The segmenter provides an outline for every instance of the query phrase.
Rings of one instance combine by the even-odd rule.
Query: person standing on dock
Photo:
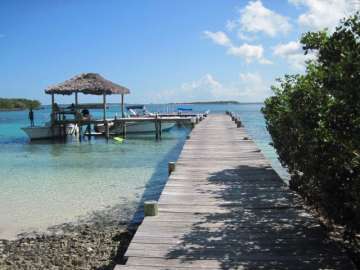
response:
[[[28,115],[30,122],[30,126],[33,127],[34,127],[34,113],[31,107]]]

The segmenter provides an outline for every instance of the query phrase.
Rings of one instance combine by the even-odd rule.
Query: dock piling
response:
[[[169,162],[168,165],[168,175],[169,175],[174,171],[175,171],[176,166],[175,162]]]
[[[158,214],[158,205],[157,201],[145,201],[144,204],[144,216],[157,216]]]
[[[122,135],[125,140],[126,137],[126,122],[124,122],[122,126]]]
[[[105,128],[105,136],[108,141],[109,138],[109,125],[107,121],[104,122]]]

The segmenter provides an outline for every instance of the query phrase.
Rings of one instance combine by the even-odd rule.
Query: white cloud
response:
[[[227,23],[227,28],[230,32],[237,28],[238,35],[242,40],[244,37],[249,38],[249,37],[243,33],[250,33],[254,34],[259,33],[263,33],[269,36],[273,37],[280,33],[286,34],[290,31],[292,27],[290,23],[288,18],[277,13],[270,9],[266,8],[260,0],[250,1],[244,8],[240,10],[240,17],[235,20],[229,21]]]
[[[229,32],[236,31],[237,37],[246,42],[240,45],[236,45],[225,32],[221,31],[216,32],[208,31],[203,32],[206,37],[212,40],[215,44],[223,46],[227,48],[227,54],[243,58],[247,64],[256,61],[261,64],[271,64],[273,63],[264,56],[264,47],[260,44],[247,44],[255,39],[254,33],[261,32],[273,37],[279,33],[286,33],[292,29],[288,18],[280,15],[264,6],[260,0],[250,1],[244,8],[240,10],[240,16],[235,20],[228,20],[226,23],[226,28]]]
[[[247,63],[250,63],[254,60],[256,60],[263,64],[268,64],[272,63],[263,56],[264,50],[262,45],[250,45],[246,43],[238,47],[232,46],[228,49],[227,53],[233,55],[243,57]]]
[[[208,38],[212,40],[215,43],[219,45],[226,46],[231,46],[231,42],[227,35],[223,32],[222,31],[214,32],[208,31],[204,31],[204,35]]]
[[[310,53],[306,55],[305,56],[301,45],[299,42],[295,41],[291,41],[291,42],[283,44],[279,44],[273,48],[273,52],[275,56],[278,56],[286,60],[289,64],[291,66],[296,69],[301,70],[303,70],[305,66],[305,61],[312,59],[314,59],[315,55],[316,54]]]
[[[271,64],[271,61],[267,60],[264,56],[264,49],[262,45],[252,45],[245,43],[240,46],[235,46],[224,32],[220,31],[216,32],[204,31],[204,35],[213,41],[215,44],[223,46],[228,48],[227,51],[228,54],[244,58],[246,63],[250,63],[255,60],[262,64]]]
[[[222,83],[216,79],[210,74],[206,74],[199,79],[190,82],[184,83],[178,89],[163,91],[158,94],[156,102],[185,101],[183,102],[193,101],[227,100],[236,100],[246,102],[253,102],[262,101],[271,94],[270,88],[259,74],[255,73],[241,73],[236,81],[229,84]],[[163,100],[165,96],[167,99]]]
[[[295,41],[291,41],[291,42],[285,44],[281,44],[277,45],[274,49],[274,54],[277,55],[283,56],[290,55],[296,53],[298,53],[302,51],[302,48],[300,43]]]
[[[232,31],[238,27],[236,26],[238,26],[236,21],[232,20],[228,20],[226,23],[226,29],[231,32]]]
[[[327,28],[332,32],[341,19],[355,12],[360,9],[360,0],[288,0],[295,5],[304,7],[307,9],[305,13],[301,14],[298,18],[298,23],[303,26],[312,30],[318,30],[322,29]]]

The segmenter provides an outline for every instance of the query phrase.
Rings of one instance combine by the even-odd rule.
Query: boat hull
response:
[[[21,129],[28,135],[28,136],[31,140],[42,139],[47,139],[59,136],[60,132],[59,133],[59,128],[54,128],[56,129],[52,130],[51,127],[40,127],[36,126],[34,127],[26,127]]]
[[[156,131],[154,122],[128,122],[130,123],[126,123],[126,133],[155,133]],[[171,128],[175,126],[175,123],[162,123],[161,126],[161,130],[164,131],[170,130]],[[122,127],[121,125],[117,126],[113,126],[110,130],[111,133],[117,133],[121,134],[123,132]]]
[[[21,128],[28,136],[31,140],[42,139],[46,139],[59,137],[61,135],[60,128],[58,127],[54,127],[53,129],[49,126],[44,125],[46,126],[41,126],[27,127]],[[67,135],[71,135],[76,134],[77,131],[78,133],[78,127],[75,125],[68,125],[66,128],[66,133]]]

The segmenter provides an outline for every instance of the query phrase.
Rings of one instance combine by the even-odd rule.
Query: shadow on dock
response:
[[[213,209],[212,213],[199,211],[192,215],[193,220],[190,231],[181,237],[178,242],[166,256],[166,259],[178,260],[182,263],[191,264],[202,261],[201,267],[221,269],[342,269],[353,269],[351,261],[337,245],[327,238],[324,230],[315,219],[304,211],[301,207],[302,202],[295,194],[288,190],[276,173],[269,167],[239,166],[233,169],[227,169],[211,174],[207,181],[212,188],[203,187],[197,191],[211,197],[218,203]]]
[[[185,139],[180,139],[176,145],[171,148],[171,149],[164,157],[155,167],[154,172],[149,180],[146,185],[136,211],[131,220],[130,224],[140,224],[144,217],[144,202],[148,200],[153,200],[158,201],[159,198],[168,180],[168,162],[177,160],[180,154],[185,143]],[[161,141],[160,141],[156,143],[161,143]],[[185,132],[188,133],[188,131]]]
[[[163,189],[168,179],[168,173],[167,166],[168,162],[177,160],[180,154],[185,143],[185,139],[180,139],[176,145],[172,147],[168,153],[164,157],[156,166],[154,172],[145,187],[145,189],[137,205],[136,210],[127,227],[126,232],[119,234],[120,244],[118,247],[117,253],[114,257],[111,266],[112,267],[118,264],[126,264],[126,258],[124,258],[125,253],[138,227],[143,220],[144,216],[144,202],[148,200],[158,200]],[[186,134],[190,133],[186,129]],[[160,141],[155,143],[162,143]]]

